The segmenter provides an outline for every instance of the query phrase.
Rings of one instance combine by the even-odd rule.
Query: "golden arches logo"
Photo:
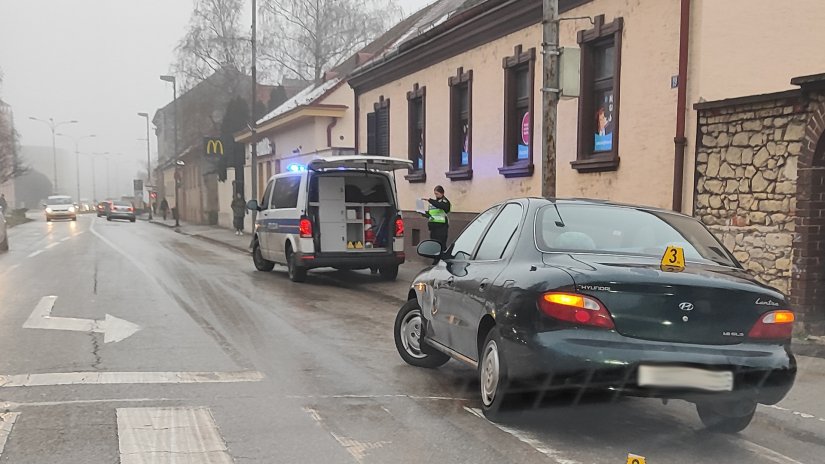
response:
[[[217,154],[220,155],[224,155],[224,148],[223,144],[221,140],[208,140],[206,146],[206,154],[209,155]]]

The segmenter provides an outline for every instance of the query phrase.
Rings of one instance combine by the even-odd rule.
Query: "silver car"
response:
[[[73,202],[71,197],[62,195],[54,195],[47,198],[45,211],[47,223],[55,219],[69,219],[73,221],[77,221],[77,209]]]
[[[7,231],[7,224],[5,218],[5,211],[0,207],[0,252],[8,251],[9,247]]]
[[[123,219],[128,220],[133,223],[136,221],[135,209],[131,203],[126,201],[115,200],[111,202],[107,216],[107,220],[111,221],[114,219]]]

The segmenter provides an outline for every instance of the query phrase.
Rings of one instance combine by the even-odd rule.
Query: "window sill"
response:
[[[577,170],[580,173],[605,172],[618,170],[620,159],[618,156],[608,155],[595,155],[585,159],[581,159],[571,162],[572,168]]]
[[[419,170],[415,171],[411,171],[409,174],[405,175],[405,179],[410,183],[422,183],[426,182],[426,172],[423,170]]]
[[[513,165],[500,167],[498,170],[500,174],[507,178],[529,177],[533,175],[534,171],[534,165],[531,163],[522,163],[518,164]]]
[[[445,173],[446,177],[453,181],[471,180],[473,176],[473,171],[470,167],[466,167],[453,170]]]

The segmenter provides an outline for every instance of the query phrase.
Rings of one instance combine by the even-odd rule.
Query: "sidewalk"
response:
[[[424,262],[414,259],[410,261],[409,256],[407,261],[400,266],[397,280],[393,282],[383,281],[378,275],[371,275],[370,270],[352,271],[320,270],[311,272],[310,276],[321,277],[338,286],[345,286],[349,288],[359,288],[381,294],[399,303],[403,303],[413,280],[418,273],[428,265]],[[166,221],[157,215],[150,222],[154,224],[171,228],[184,235],[191,236],[221,246],[245,253],[250,253],[251,234],[246,233],[242,236],[238,236],[231,230],[216,226],[202,225],[193,225],[180,221],[180,227],[176,228],[174,219],[168,217]],[[140,220],[148,220],[148,216],[143,215]],[[276,266],[276,271],[281,267]]]

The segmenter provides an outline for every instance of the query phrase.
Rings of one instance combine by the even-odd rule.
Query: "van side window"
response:
[[[266,188],[262,199],[260,205],[261,209],[265,210],[270,209],[270,201],[275,181],[273,180],[269,182]]]
[[[291,176],[291,177],[278,178],[272,195],[273,196],[272,207],[274,209],[278,209],[297,208],[298,199],[301,181],[301,176]]]

